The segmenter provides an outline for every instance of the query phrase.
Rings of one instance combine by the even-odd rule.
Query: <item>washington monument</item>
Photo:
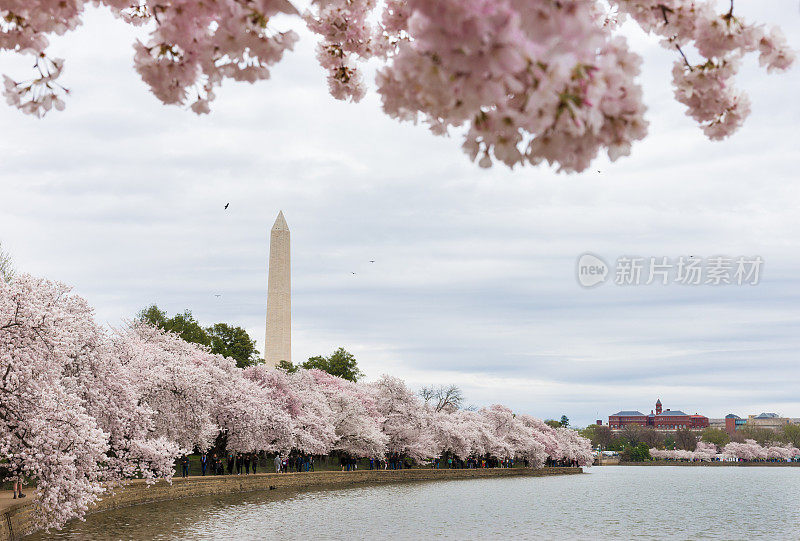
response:
[[[267,298],[267,309],[265,351],[265,362],[267,366],[277,366],[280,361],[291,362],[291,300],[290,255],[290,233],[282,211],[280,211],[271,230],[269,260]]]

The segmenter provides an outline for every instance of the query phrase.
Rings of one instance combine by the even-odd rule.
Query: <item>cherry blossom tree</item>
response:
[[[379,408],[372,389],[364,385],[331,375],[323,371],[314,369],[305,372],[311,379],[306,380],[308,384],[322,392],[327,399],[335,434],[335,440],[331,448],[355,457],[378,457],[386,454],[389,437],[380,429],[385,419]]]
[[[35,504],[39,511],[33,515],[43,527],[59,526],[69,519],[82,516],[90,505],[105,491],[104,483],[139,474],[149,477],[168,474],[168,467],[175,449],[162,439],[148,437],[146,421],[132,396],[113,381],[119,375],[108,362],[108,351],[88,305],[62,284],[22,275],[10,282],[0,281],[0,455],[4,459],[9,478],[22,478],[36,482]],[[141,420],[144,424],[138,428],[133,424]]]
[[[225,435],[226,449],[239,452],[256,452],[260,451],[279,452],[288,449],[293,436],[291,418],[275,401],[271,400],[268,393],[256,383],[243,377],[235,367],[230,374],[230,379],[219,385],[216,397],[213,417],[216,424]]]
[[[403,381],[395,377],[384,375],[376,382],[368,385],[374,393],[374,398],[377,410],[383,420],[381,429],[388,439],[386,449],[388,453],[394,453],[422,460],[434,456],[435,450],[435,443],[431,429],[432,423],[432,417],[429,410],[423,407],[421,400],[409,389]]]
[[[133,322],[128,328],[118,331],[115,337],[115,344],[120,362],[134,376],[134,382],[143,404],[153,412],[154,432],[177,444],[185,454],[196,448],[203,450],[208,449],[221,429],[214,419],[220,393],[219,388],[226,383],[228,373],[223,366],[219,366],[216,357],[197,345],[183,341],[178,335],[164,331],[140,322]]]
[[[730,442],[722,449],[722,454],[728,458],[746,461],[763,460],[774,460],[785,461],[800,457],[800,450],[789,444],[781,446],[776,444],[766,447],[759,445],[755,440],[747,439],[744,443]]]
[[[712,461],[721,453],[723,459],[749,461],[769,460],[778,461],[789,461],[800,456],[800,450],[790,444],[780,445],[775,444],[765,447],[761,446],[755,440],[749,439],[742,443],[730,442],[718,453],[717,447],[713,444],[708,442],[698,442],[696,451],[650,449],[651,456],[657,459],[687,461]]]
[[[300,369],[294,374],[288,374],[284,371],[271,369],[264,366],[256,366],[244,370],[244,376],[258,385],[263,390],[261,399],[270,403],[282,411],[285,418],[284,425],[287,430],[286,438],[282,439],[275,449],[285,454],[293,449],[314,454],[327,454],[331,450],[336,438],[333,424],[331,420],[332,415],[325,395],[309,381],[308,371]]]
[[[132,477],[171,479],[175,457],[195,449],[206,450],[222,434],[227,449],[239,452],[267,451],[283,453],[294,450],[323,455],[337,450],[354,457],[397,455],[421,461],[448,453],[460,458],[483,457],[526,459],[532,467],[540,467],[548,457],[584,465],[591,463],[590,443],[572,430],[551,428],[537,418],[516,414],[500,404],[475,411],[436,407],[421,400],[401,379],[385,376],[373,383],[355,383],[316,369],[300,369],[292,373],[261,366],[239,369],[234,360],[211,353],[205,346],[185,342],[178,336],[137,320],[110,333],[99,327],[88,304],[64,285],[24,275],[0,283],[0,456],[9,478],[35,481],[37,516],[43,526],[60,526],[69,519],[83,516],[95,499]],[[782,458],[792,451],[772,446],[758,456]]]
[[[435,411],[431,412],[434,444],[433,451],[435,456],[450,454],[464,459],[472,455],[484,454],[475,451],[475,443],[478,439],[477,412],[466,410],[449,411],[443,410]]]
[[[361,65],[369,60],[380,64],[375,85],[387,115],[402,121],[423,122],[436,134],[443,135],[454,129],[464,134],[463,151],[485,168],[497,160],[509,166],[547,162],[567,172],[584,170],[602,150],[613,160],[630,153],[632,144],[646,136],[645,105],[638,80],[641,58],[621,35],[620,24],[627,19],[656,37],[677,56],[671,73],[676,97],[711,140],[727,137],[740,127],[750,111],[748,97],[733,84],[742,58],[752,52],[768,72],[788,70],[795,58],[779,29],[747,22],[731,8],[720,12],[714,0],[440,0],[314,0],[301,11],[287,0],[218,0],[210,3],[191,0],[6,0],[0,1],[0,48],[35,58],[34,75],[27,81],[4,76],[6,101],[27,113],[41,116],[53,108],[64,109],[67,90],[58,83],[66,62],[49,54],[50,37],[78,28],[88,4],[104,6],[126,23],[142,27],[134,48],[134,67],[160,102],[191,107],[197,114],[208,113],[217,89],[225,79],[252,82],[269,78],[271,69],[300,38],[288,25],[290,19],[301,19],[319,39],[317,56],[328,77],[329,91],[336,99],[358,101],[367,93]]]

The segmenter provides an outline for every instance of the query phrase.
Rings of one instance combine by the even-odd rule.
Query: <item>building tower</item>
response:
[[[291,298],[290,233],[282,211],[280,211],[271,230],[270,237],[267,300],[267,311],[265,345],[265,362],[267,366],[277,366],[280,361],[291,362]]]
[[[657,401],[655,406],[656,410],[655,408],[656,415],[660,415],[662,412],[662,404],[659,398]]]

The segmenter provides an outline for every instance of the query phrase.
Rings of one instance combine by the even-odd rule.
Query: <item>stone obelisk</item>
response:
[[[291,362],[291,320],[290,233],[282,211],[280,211],[271,230],[268,277],[266,334],[265,347],[265,362],[267,366],[277,366],[281,360]]]

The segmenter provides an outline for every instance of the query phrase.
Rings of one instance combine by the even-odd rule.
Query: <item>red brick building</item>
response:
[[[658,430],[674,430],[686,428],[700,430],[709,426],[709,418],[698,414],[690,415],[678,410],[662,409],[660,398],[655,405],[655,411],[647,415],[635,410],[624,410],[609,416],[608,424],[611,429],[620,429],[632,425],[648,427],[652,427]]]

